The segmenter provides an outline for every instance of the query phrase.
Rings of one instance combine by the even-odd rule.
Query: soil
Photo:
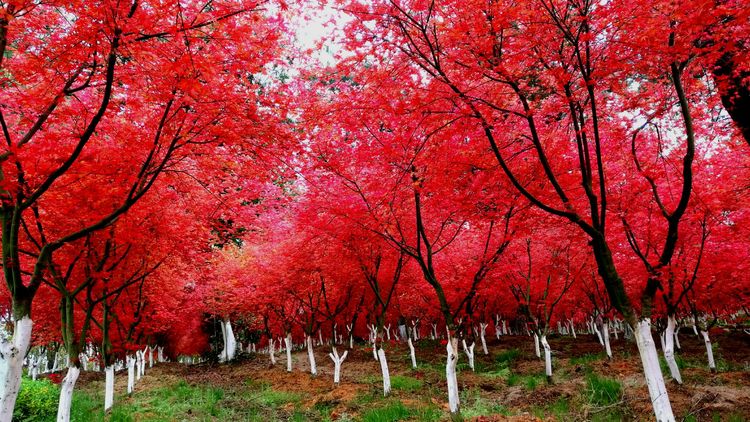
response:
[[[473,421],[522,421],[559,420],[551,406],[562,401],[569,404],[563,420],[590,420],[605,415],[604,420],[653,420],[653,415],[635,344],[622,339],[612,340],[613,360],[608,360],[595,336],[581,333],[576,340],[567,336],[550,336],[549,341],[553,351],[554,382],[548,384],[543,375],[544,363],[534,355],[533,340],[526,336],[509,336],[488,340],[489,357],[476,350],[477,372],[470,372],[462,353],[459,363],[459,388],[471,397],[461,404],[464,410],[480,400],[505,411],[501,414],[472,417]],[[236,389],[251,382],[260,382],[275,390],[299,394],[302,408],[326,407],[332,420],[343,414],[355,416],[381,404],[377,401],[363,402],[362,396],[378,397],[382,392],[379,363],[375,361],[369,347],[358,345],[349,355],[343,364],[341,385],[333,386],[333,364],[320,346],[316,349],[318,376],[310,376],[306,350],[295,351],[293,355],[294,372],[286,372],[285,354],[279,353],[276,366],[271,367],[265,354],[244,355],[235,363],[185,365],[174,363],[163,363],[147,369],[145,379],[136,384],[136,390],[172,385],[181,380],[197,385],[210,385],[228,389]],[[680,335],[681,349],[676,354],[682,362],[683,385],[679,385],[667,377],[667,387],[677,420],[750,420],[750,336],[741,332],[712,334],[719,372],[711,373],[706,366],[705,348],[701,338],[683,330]],[[417,390],[394,390],[391,396],[409,407],[433,406],[445,410],[444,347],[438,341],[420,340],[417,344],[418,370],[411,370],[407,346],[397,343],[388,344],[386,348],[392,377],[400,375],[421,381],[423,386]],[[621,399],[612,405],[597,407],[587,401],[587,378],[591,373],[619,380],[623,391]],[[510,383],[506,377],[488,375],[499,368],[493,357],[509,349],[518,349],[518,356],[510,361],[508,370],[527,382]],[[79,387],[86,389],[103,382],[103,373],[84,373],[79,380]],[[124,391],[127,377],[117,374],[115,391]]]

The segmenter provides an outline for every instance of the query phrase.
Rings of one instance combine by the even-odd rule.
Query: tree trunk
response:
[[[716,370],[712,348],[712,344],[709,335],[708,331],[701,330],[700,333],[703,337],[706,349],[707,356],[709,369],[713,372],[716,372]]]
[[[472,371],[474,372],[475,368],[474,367],[474,353],[475,343],[473,342],[472,341],[471,346],[467,347],[466,339],[462,339],[462,343],[464,351],[468,359],[469,366]]]
[[[285,344],[285,348],[287,359],[287,372],[292,372],[292,356],[291,352],[292,346],[292,337],[291,333],[287,333],[284,339]]]
[[[664,334],[664,356],[669,368],[671,376],[678,384],[682,384],[682,380],[680,372],[674,356],[674,331],[676,323],[674,316],[669,316],[665,333]]]
[[[533,335],[534,341],[535,355],[536,353],[537,358],[541,358],[540,348],[539,339],[538,335],[535,332]]]
[[[605,349],[608,359],[612,360],[612,353],[610,343],[609,329],[608,325],[609,325],[607,321],[605,321],[602,326],[602,330],[601,335],[604,342]]]
[[[446,372],[446,376],[448,391],[449,409],[452,415],[456,416],[459,415],[460,409],[459,407],[460,403],[457,379],[456,374],[456,369],[458,358],[458,338],[449,338],[446,347],[447,351]]]
[[[329,353],[329,356],[334,363],[334,384],[337,385],[340,383],[341,369],[342,363],[347,358],[348,350],[344,351],[344,352],[340,357],[335,347],[333,347],[331,353]]]
[[[275,351],[275,342],[273,338],[269,338],[268,351],[270,359],[271,364],[272,366],[276,364]]]
[[[68,367],[68,372],[61,385],[61,387],[58,405],[57,418],[57,422],[70,422],[70,413],[74,388],[80,373],[80,369],[75,366]]]
[[[672,409],[660,367],[657,352],[651,331],[650,319],[643,319],[637,323],[635,330],[636,343],[637,343],[650,396],[656,419],[659,422],[674,422],[675,418]]]
[[[545,372],[548,384],[552,382],[552,368],[551,349],[546,339],[546,335],[541,335],[541,343],[543,347],[544,351],[545,359]]]
[[[110,365],[105,368],[105,397],[104,409],[105,413],[109,411],[112,408],[114,399],[114,378],[115,374],[113,365]]]
[[[480,323],[480,338],[482,346],[483,353],[484,355],[488,355],[488,351],[487,347],[485,333],[486,335],[486,329],[489,325],[485,323]]]
[[[412,364],[412,368],[416,369],[417,368],[417,364],[415,354],[415,349],[413,344],[412,339],[407,337],[407,341],[410,351],[410,355]]]
[[[14,326],[13,336],[10,342],[4,341],[0,345],[0,422],[10,422],[12,418],[18,392],[20,388],[24,357],[28,351],[31,338],[33,323],[30,317],[27,314],[21,318],[16,319]]]
[[[228,362],[233,360],[235,356],[237,343],[234,335],[230,320],[227,317],[221,324],[224,343],[224,349],[221,353],[220,358],[220,362]]]
[[[381,347],[377,351],[378,355],[383,379],[383,386],[384,396],[388,396],[390,394],[391,388],[389,369],[388,366],[384,349]]]
[[[132,394],[134,389],[135,373],[135,360],[132,356],[127,356],[126,359],[127,364],[128,376],[127,391],[128,395]]]
[[[310,366],[310,371],[313,376],[317,376],[317,370],[314,353],[313,348],[313,340],[312,336],[307,335],[307,347],[308,355]]]

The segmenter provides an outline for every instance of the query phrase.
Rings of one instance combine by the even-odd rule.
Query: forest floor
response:
[[[404,420],[427,421],[448,420],[444,365],[445,347],[436,341],[421,340],[416,343],[418,368],[411,370],[407,347],[401,344],[386,345],[393,391],[389,397],[383,397],[379,363],[374,360],[370,349],[361,345],[356,347],[343,364],[341,385],[335,387],[332,382],[333,365],[321,346],[317,350],[318,376],[310,376],[306,352],[298,351],[293,354],[294,372],[285,372],[285,354],[278,354],[277,365],[271,368],[266,354],[244,355],[229,365],[209,364],[188,365],[165,363],[156,365],[137,383],[132,397],[125,396],[126,374],[117,374],[116,404],[107,421],[274,421],[278,420],[309,421],[343,420],[388,421]],[[612,341],[614,359],[609,361],[593,335],[580,335],[577,340],[567,337],[551,336],[554,372],[553,383],[548,384],[544,375],[544,363],[534,355],[532,339],[525,336],[506,336],[489,342],[489,355],[483,355],[479,344],[476,349],[476,372],[469,370],[465,355],[461,354],[458,369],[462,416],[467,420],[483,421],[590,420],[600,421],[652,420],[653,416],[635,344],[620,339]],[[677,421],[750,421],[750,335],[717,333],[713,343],[718,371],[714,374],[707,370],[704,344],[699,337],[683,332],[677,358],[685,384],[679,386],[667,377],[668,389]],[[103,376],[91,372],[80,379],[74,407],[74,415],[88,415],[94,420],[102,419]],[[662,357],[662,371],[667,370]]]

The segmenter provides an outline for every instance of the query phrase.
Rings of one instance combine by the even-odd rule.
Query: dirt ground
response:
[[[580,334],[578,338],[551,336],[549,341],[553,351],[554,382],[548,384],[543,375],[544,363],[534,355],[533,340],[526,336],[510,336],[488,339],[489,355],[483,355],[479,345],[476,349],[476,373],[469,369],[464,355],[460,355],[458,379],[462,395],[462,408],[468,420],[485,421],[587,420],[651,420],[653,416],[635,344],[622,339],[612,340],[613,360],[607,360],[602,347],[592,335]],[[146,378],[136,385],[136,396],[141,390],[171,385],[182,380],[191,385],[209,385],[228,390],[235,390],[250,383],[261,383],[272,390],[292,393],[299,398],[297,403],[286,405],[304,409],[324,409],[323,419],[337,420],[344,415],[356,419],[383,404],[380,366],[366,345],[357,345],[343,364],[341,385],[333,386],[333,364],[325,353],[327,346],[317,347],[318,376],[310,376],[306,352],[296,350],[293,356],[294,370],[290,373],[285,371],[285,354],[277,354],[277,365],[271,368],[266,354],[243,355],[235,362],[227,365],[211,364],[183,365],[175,363],[160,364],[147,371]],[[677,353],[684,382],[681,386],[667,377],[667,387],[677,420],[735,421],[750,420],[750,334],[719,332],[713,335],[718,372],[708,371],[702,338],[683,332],[680,339],[682,348]],[[386,345],[391,376],[396,378],[389,402],[399,401],[408,408],[434,408],[430,418],[413,414],[405,419],[422,420],[443,420],[448,418],[444,377],[444,346],[437,341],[421,340],[417,343],[418,369],[411,369],[407,349],[403,344],[393,343]],[[615,379],[621,384],[621,395],[611,403],[604,405],[592,401],[589,380],[592,376]],[[93,373],[84,375],[79,382],[80,388],[99,388],[102,375]],[[126,376],[117,376],[116,391],[125,390]]]

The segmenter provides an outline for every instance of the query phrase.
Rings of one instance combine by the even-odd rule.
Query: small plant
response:
[[[24,422],[54,420],[56,415],[59,395],[59,388],[48,379],[34,380],[23,378],[20,390],[17,399],[13,417],[14,421]]]
[[[619,401],[622,395],[622,386],[618,380],[599,376],[595,374],[589,374],[587,381],[587,388],[588,400],[592,405],[601,406],[605,406],[613,404]]]

